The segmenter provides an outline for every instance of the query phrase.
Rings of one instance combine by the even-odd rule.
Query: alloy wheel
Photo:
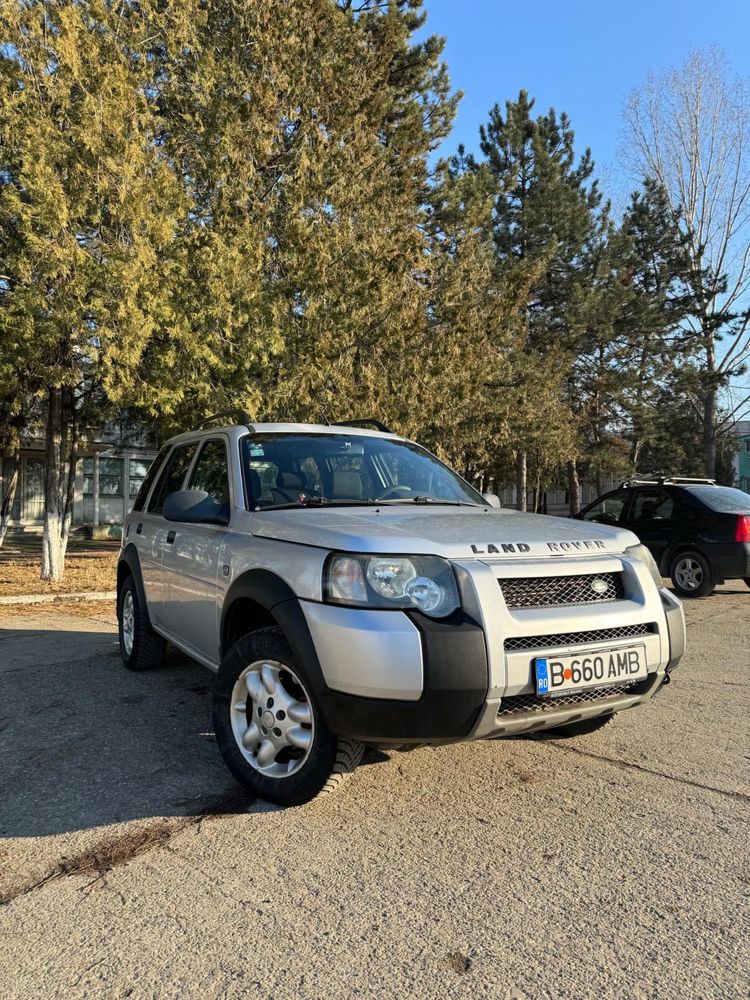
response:
[[[135,625],[135,621],[134,604],[132,591],[128,589],[125,594],[122,607],[121,619],[122,637],[123,646],[127,657],[132,653],[134,643]]]
[[[704,578],[704,573],[702,565],[695,559],[691,557],[685,557],[677,562],[674,571],[675,580],[680,587],[687,591],[693,591],[699,588],[703,582]]]
[[[307,690],[297,674],[286,664],[273,660],[259,660],[246,667],[238,677],[233,689],[230,705],[231,723],[235,741],[244,758],[260,773],[271,778],[286,778],[299,771],[309,756],[314,737],[314,719]]]

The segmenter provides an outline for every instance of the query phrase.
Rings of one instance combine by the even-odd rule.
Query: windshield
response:
[[[242,438],[242,458],[251,509],[265,509],[275,506],[310,506],[327,504],[414,503],[455,503],[487,506],[486,502],[480,494],[436,458],[415,444],[373,436],[317,433],[313,434],[269,433]]]
[[[750,494],[739,489],[728,487],[706,486],[687,486],[690,493],[716,512],[741,514],[750,512]]]

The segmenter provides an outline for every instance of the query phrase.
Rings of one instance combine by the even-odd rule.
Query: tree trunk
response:
[[[67,543],[71,519],[77,445],[77,426],[73,390],[53,388],[48,391],[47,407],[45,493],[44,529],[42,547],[41,580],[59,580],[63,578]]]
[[[639,437],[635,442],[632,452],[631,465],[631,470],[634,475],[637,473],[638,465],[640,457],[641,445],[642,443]]]
[[[516,475],[517,509],[520,511],[527,511],[527,468],[526,455],[525,451],[518,451],[516,461]]]
[[[576,461],[574,460],[569,462],[567,466],[568,476],[569,504],[569,512],[572,517],[580,511],[580,485]]]
[[[65,478],[65,490],[63,504],[62,540],[63,550],[63,556],[65,555],[72,521],[76,467],[78,456],[78,422],[76,418],[75,400],[72,390],[67,389],[65,399],[69,425],[69,440],[67,454],[67,468]]]
[[[707,393],[704,400],[703,435],[703,444],[705,473],[708,478],[715,478],[716,470],[716,424],[717,392],[715,388],[711,388]]]
[[[9,457],[10,473],[8,481],[3,483],[3,489],[2,500],[0,504],[0,547],[2,546],[8,527],[17,490],[20,468],[20,442],[15,444]]]

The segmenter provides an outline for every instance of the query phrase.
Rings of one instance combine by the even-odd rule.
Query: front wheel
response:
[[[691,550],[679,554],[672,561],[670,569],[670,575],[674,589],[680,596],[690,598],[699,598],[710,595],[716,587],[709,562],[704,555],[696,550]]]
[[[213,720],[216,739],[225,762],[239,783],[259,797],[283,806],[300,805],[337,786],[346,772],[354,770],[362,755],[363,747],[358,742],[338,739],[325,725],[304,672],[295,661],[290,647],[278,628],[264,628],[240,638],[225,655],[218,672],[213,702]]]

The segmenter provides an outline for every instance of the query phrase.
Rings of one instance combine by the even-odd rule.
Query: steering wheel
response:
[[[397,486],[387,491],[379,497],[377,497],[375,502],[383,501],[391,499],[395,499],[404,498],[415,491],[409,486]]]

